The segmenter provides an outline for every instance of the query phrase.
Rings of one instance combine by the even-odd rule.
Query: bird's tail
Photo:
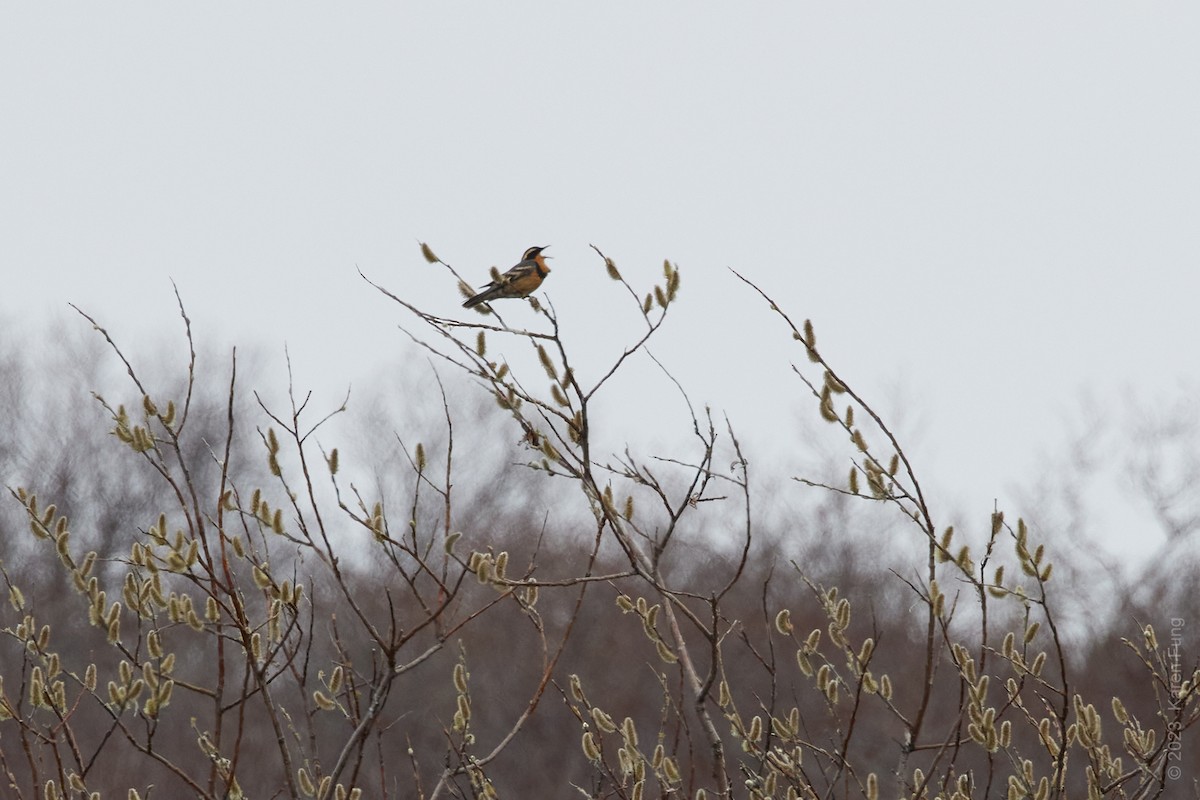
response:
[[[471,308],[485,302],[487,302],[499,295],[502,287],[493,287],[471,297],[462,304],[462,308]]]

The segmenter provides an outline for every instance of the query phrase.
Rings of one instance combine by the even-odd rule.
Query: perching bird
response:
[[[525,250],[521,261],[487,285],[483,291],[471,297],[462,304],[465,309],[499,298],[526,297],[538,288],[550,271],[546,261],[547,257],[540,253],[549,246],[534,247]]]

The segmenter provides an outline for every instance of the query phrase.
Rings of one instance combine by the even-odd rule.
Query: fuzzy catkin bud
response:
[[[761,738],[763,727],[762,719],[760,716],[756,716],[752,719],[750,728],[747,734],[747,738],[752,742],[756,742]]]
[[[460,662],[455,665],[453,672],[453,682],[455,687],[458,692],[465,694],[468,690],[467,683],[467,673],[464,665]]]
[[[592,707],[591,712],[592,718],[597,727],[604,733],[611,733],[616,731],[617,727],[611,716],[598,707]]]
[[[312,782],[307,770],[302,766],[298,772],[298,780],[302,793],[312,797],[315,793],[315,786]]]
[[[584,732],[582,739],[582,748],[586,758],[592,762],[598,761],[600,757],[600,752],[598,747],[596,746],[594,738],[591,732]]]
[[[631,747],[636,747],[638,743],[638,739],[635,725],[633,721],[630,717],[626,717],[622,723],[621,729],[623,737],[627,745]]]

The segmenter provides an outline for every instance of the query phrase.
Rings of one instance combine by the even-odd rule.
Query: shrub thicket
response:
[[[538,328],[516,329],[486,305],[472,322],[436,317],[378,285],[414,322],[410,335],[445,370],[481,386],[501,411],[487,441],[463,441],[457,422],[482,412],[468,401],[449,401],[440,376],[407,395],[434,399],[442,427],[416,443],[397,440],[391,464],[350,464],[316,437],[347,405],[321,412],[291,389],[280,408],[243,390],[236,352],[219,380],[197,375],[195,349],[175,390],[153,390],[99,324],[93,323],[129,372],[124,404],[98,395],[117,454],[77,449],[63,468],[11,486],[32,537],[3,532],[7,605],[0,649],[0,766],[12,797],[250,797],[991,798],[1136,798],[1196,796],[1196,664],[1180,651],[1179,633],[1118,618],[1125,637],[1102,626],[1072,641],[1061,623],[1073,590],[1056,579],[1054,554],[1019,520],[996,510],[986,531],[957,531],[939,522],[916,469],[889,425],[821,353],[811,323],[795,324],[782,307],[745,278],[796,342],[800,375],[821,418],[844,435],[852,467],[840,480],[804,480],[824,498],[805,520],[773,519],[733,426],[696,406],[662,364],[662,386],[678,393],[692,439],[670,456],[598,453],[594,405],[665,323],[680,286],[680,271],[667,261],[659,284],[639,292],[598,249],[599,261],[635,305],[644,324],[615,361],[581,379],[552,309],[530,298]],[[895,520],[890,570],[876,545],[841,528],[852,502],[887,509]],[[500,336],[508,349],[528,348],[528,363],[489,355]],[[502,475],[478,468],[491,451]],[[580,512],[544,513],[573,499]],[[425,258],[456,274],[425,246]]]

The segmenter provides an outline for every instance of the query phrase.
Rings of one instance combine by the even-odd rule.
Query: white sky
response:
[[[757,281],[798,320],[813,318],[822,350],[861,391],[914,435],[914,453],[952,511],[968,510],[982,524],[996,497],[1015,515],[1013,487],[1031,483],[1041,455],[1058,450],[1082,392],[1113,398],[1126,387],[1172,400],[1198,381],[1196,304],[1200,291],[1200,5],[1180,3],[518,3],[237,4],[11,4],[0,12],[0,305],[5,325],[80,324],[61,313],[69,300],[86,308],[126,339],[152,344],[178,335],[169,277],[178,283],[202,343],[290,347],[301,383],[336,394],[376,372],[394,373],[406,347],[395,327],[404,315],[357,278],[356,267],[436,313],[459,313],[454,283],[420,260],[418,239],[481,284],[489,266],[509,267],[528,245],[549,244],[555,272],[545,286],[582,361],[596,364],[637,331],[637,320],[587,244],[600,245],[636,286],[649,288],[667,257],[682,268],[681,302],[656,349],[697,401],[727,412],[750,441],[783,441],[780,471],[799,474],[809,445],[787,434],[813,408],[786,365],[804,356],[727,265]],[[650,390],[674,402],[673,388],[653,377]]]

